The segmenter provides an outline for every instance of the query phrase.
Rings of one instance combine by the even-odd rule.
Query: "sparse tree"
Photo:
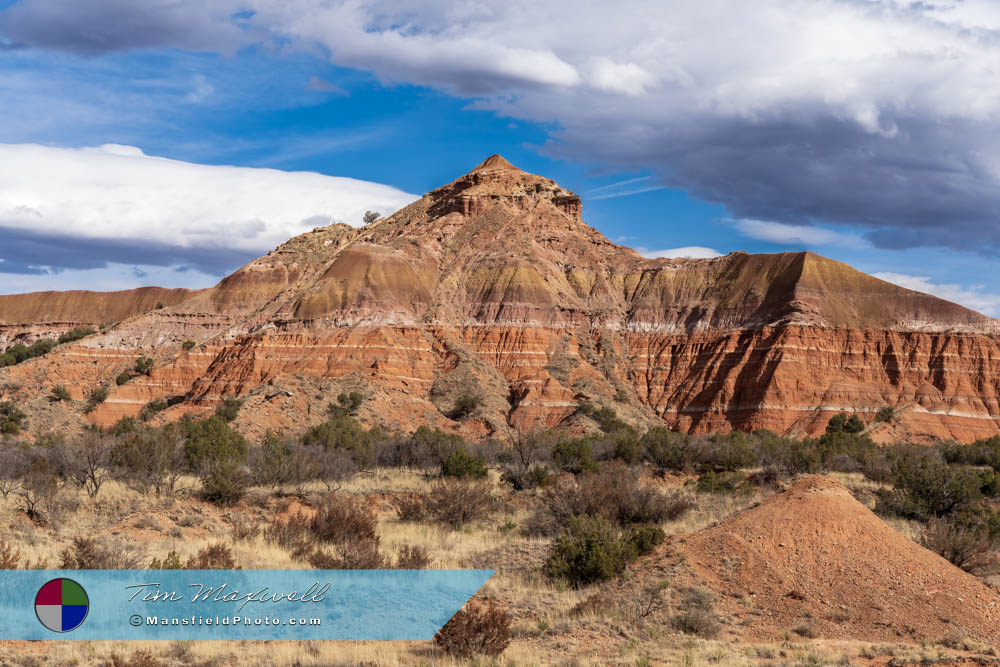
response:
[[[379,211],[372,211],[370,210],[365,212],[363,219],[364,224],[367,225],[372,223],[379,219],[380,215]]]
[[[62,385],[55,385],[51,390],[51,397],[54,402],[59,402],[70,401],[71,397],[69,391]]]

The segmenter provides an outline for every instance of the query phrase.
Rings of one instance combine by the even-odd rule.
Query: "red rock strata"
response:
[[[27,405],[46,425],[72,427],[81,417],[70,409],[53,418],[41,398],[52,384],[65,384],[76,397],[101,384],[112,387],[110,399],[86,419],[105,424],[137,412],[152,398],[169,398],[176,403],[163,418],[209,408],[224,395],[246,396],[255,407],[245,426],[254,431],[270,426],[297,428],[320,418],[330,393],[350,385],[372,395],[362,418],[404,429],[427,423],[479,433],[566,423],[582,399],[611,405],[629,421],[699,432],[768,428],[781,432],[820,432],[832,411],[896,408],[901,418],[884,437],[973,439],[1000,432],[998,322],[950,302],[892,285],[810,252],[761,255],[737,253],[713,259],[649,259],[611,242],[580,220],[580,198],[548,179],[523,172],[495,155],[469,173],[387,217],[357,230],[339,223],[296,237],[208,289],[195,291],[148,288],[120,293],[43,293],[0,297],[0,343],[27,342],[80,325],[107,325],[101,333],[0,373],[4,393]],[[476,418],[459,424],[444,417],[462,392],[485,398]],[[141,355],[157,359],[153,373],[116,388],[112,379]],[[188,339],[199,344],[191,351],[181,349]]]

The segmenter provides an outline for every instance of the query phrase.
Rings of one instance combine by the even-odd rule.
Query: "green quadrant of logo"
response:
[[[88,598],[83,588],[74,581],[67,579],[62,579],[62,605],[88,605]]]

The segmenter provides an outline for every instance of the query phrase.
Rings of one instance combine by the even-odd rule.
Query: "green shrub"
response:
[[[186,437],[183,449],[189,470],[199,473],[206,465],[210,467],[219,462],[232,461],[239,463],[245,460],[249,447],[243,436],[234,430],[230,426],[222,417],[213,416],[200,421],[186,420],[183,425]]]
[[[596,469],[596,464],[592,457],[592,448],[589,438],[560,438],[552,450],[552,458],[555,464],[562,470],[576,474],[586,471]]]
[[[845,433],[856,434],[863,432],[866,427],[856,413],[849,416],[845,413],[838,413],[829,420],[826,429],[826,433],[837,433],[841,432]]]
[[[467,452],[463,449],[457,449],[444,459],[441,465],[441,475],[448,477],[481,479],[487,477],[488,471],[486,463],[480,458]]]
[[[640,556],[651,553],[656,547],[664,542],[666,536],[663,530],[656,526],[650,525],[643,525],[641,526],[633,526],[627,534],[627,539],[635,553]]]
[[[205,500],[220,505],[230,505],[239,501],[245,494],[248,480],[245,473],[239,463],[232,459],[221,459],[205,465],[201,476],[202,488],[202,496]]]
[[[482,400],[479,396],[471,395],[463,395],[457,399],[452,410],[447,416],[453,420],[462,420],[470,415],[482,404]]]
[[[52,387],[51,392],[52,400],[56,402],[70,401],[71,397],[69,391],[62,385],[56,385]]]
[[[875,417],[875,422],[884,423],[890,423],[895,421],[895,410],[891,407],[886,406],[878,410]]]
[[[353,418],[345,414],[341,414],[323,423],[309,429],[302,435],[302,444],[306,446],[317,446],[329,450],[341,450],[349,452],[356,465],[360,468],[369,468],[374,463],[375,443],[380,436],[380,431],[374,429],[367,431]]]
[[[215,414],[221,417],[227,422],[231,422],[235,420],[243,403],[242,400],[232,397],[226,397],[216,406]]]
[[[935,517],[940,517],[974,508],[982,498],[983,472],[972,468],[948,465],[933,452],[919,449],[908,449],[899,454],[893,464],[891,482],[894,488],[881,490],[878,496],[875,511],[880,514],[896,515],[925,521]]]
[[[106,401],[109,395],[109,390],[105,387],[97,387],[88,393],[84,410],[85,413],[89,413],[96,409],[97,406]]]
[[[154,366],[154,360],[148,357],[139,357],[136,361],[133,368],[134,372],[140,375],[146,375],[150,373]]]
[[[749,494],[753,492],[752,486],[749,482],[747,474],[741,471],[717,473],[709,470],[698,478],[696,489],[700,492],[726,495],[735,494]]]
[[[157,398],[144,405],[139,414],[139,419],[143,421],[149,421],[152,417],[168,408],[169,404],[167,400],[163,398]]]
[[[614,578],[624,572],[627,565],[636,555],[635,546],[622,535],[621,531],[605,518],[597,516],[582,515],[571,518],[565,530],[554,543],[546,564],[546,573],[552,578],[565,580],[575,586],[581,586]]]
[[[115,380],[117,386],[121,386],[129,382],[132,376],[128,371],[124,371],[118,375]]]
[[[22,411],[10,400],[5,402],[0,402],[0,433],[8,435],[17,435],[26,425],[27,415]]]
[[[78,327],[66,332],[59,336],[57,340],[58,344],[63,344],[79,340],[87,336],[95,334],[96,332],[93,328],[87,327]]]
[[[670,470],[682,471],[694,469],[697,457],[697,453],[690,437],[670,430],[664,427],[652,427],[641,437],[640,443],[646,459],[658,468]]]
[[[181,347],[184,352],[188,352],[196,346],[196,342],[192,340],[187,340],[183,342]]]
[[[353,391],[348,393],[340,393],[337,398],[337,404],[331,403],[328,406],[328,413],[334,418],[340,417],[346,415],[356,415],[358,410],[365,400],[365,396],[359,392]]]

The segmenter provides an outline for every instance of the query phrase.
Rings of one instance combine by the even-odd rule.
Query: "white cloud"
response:
[[[689,246],[670,249],[658,250],[647,250],[639,247],[638,251],[644,256],[648,258],[712,258],[721,256],[723,254],[711,248],[695,246]]]
[[[747,219],[732,221],[741,235],[760,240],[789,245],[814,246],[835,246],[849,248],[861,248],[869,246],[861,237],[854,235],[841,233],[820,227],[793,225],[775,222]]]
[[[426,85],[477,99],[474,106],[554,128],[545,150],[551,155],[654,171],[664,185],[682,187],[698,199],[725,204],[733,217],[784,222],[807,220],[867,227],[873,244],[884,248],[935,245],[1000,252],[994,212],[1000,207],[1000,10],[993,0],[922,2],[903,0],[658,0],[471,3],[460,0],[243,0],[134,2],[129,0],[23,0],[0,14],[0,31],[8,43],[89,53],[120,49],[168,47],[231,51],[249,43],[266,42],[277,55],[295,48],[328,55],[334,64],[372,72],[383,81]],[[40,110],[41,120],[19,113],[8,122],[39,124],[52,112]]]
[[[993,317],[1000,317],[1000,294],[985,292],[985,286],[981,285],[966,286],[950,283],[933,283],[929,277],[908,275],[890,272],[879,272],[872,275],[882,280],[896,284],[909,289],[934,295],[959,304]]]
[[[339,221],[360,226],[364,212],[370,209],[389,214],[417,197],[382,184],[312,173],[194,164],[145,155],[139,148],[115,145],[81,149],[57,148],[28,144],[0,144],[0,226],[33,234],[90,239],[133,240],[174,247],[207,249],[216,248],[257,253],[269,250],[290,237],[321,225]]]

